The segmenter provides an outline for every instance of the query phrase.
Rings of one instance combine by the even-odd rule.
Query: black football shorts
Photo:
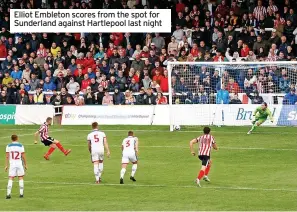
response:
[[[210,160],[210,156],[203,155],[199,155],[198,158],[202,161],[202,165],[205,166],[207,166],[209,164]]]
[[[47,138],[47,139],[40,141],[46,146],[51,146],[49,145],[53,144],[54,140],[54,138],[50,137]]]

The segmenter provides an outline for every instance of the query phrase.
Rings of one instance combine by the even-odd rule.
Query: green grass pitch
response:
[[[249,127],[232,127],[212,128],[219,150],[212,153],[213,165],[209,175],[211,183],[202,182],[202,188],[195,187],[194,180],[201,165],[197,157],[190,156],[189,141],[201,134],[202,127],[183,128],[177,132],[169,132],[168,127],[144,126],[102,126],[102,130],[106,132],[111,151],[111,158],[105,159],[102,185],[96,185],[92,166],[87,148],[86,137],[90,130],[89,126],[52,126],[50,135],[61,141],[65,148],[72,148],[72,153],[66,157],[57,149],[53,154],[50,161],[44,161],[43,154],[49,149],[40,144],[34,145],[33,133],[37,130],[39,126],[6,126],[2,125],[0,129],[0,143],[2,153],[0,159],[0,210],[8,211],[13,210],[49,211],[78,210],[116,210],[137,211],[141,210],[150,211],[181,210],[185,211],[218,210],[255,210],[259,211],[266,210],[275,211],[284,210],[297,211],[297,128],[274,128],[260,127],[251,135],[245,135]],[[27,156],[28,168],[25,178],[25,199],[19,199],[18,181],[14,182],[11,200],[6,200],[7,173],[4,172],[5,147],[10,141],[9,136],[14,133],[19,134],[20,142],[24,144]],[[125,185],[119,185],[119,178],[121,162],[121,143],[128,130],[135,130],[135,136],[139,137],[140,147],[139,163],[136,175],[137,182],[133,183],[129,179],[132,165],[129,165],[125,176]]]

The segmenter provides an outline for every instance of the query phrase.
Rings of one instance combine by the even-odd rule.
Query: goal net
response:
[[[263,102],[267,103],[274,116],[278,120],[264,124],[281,125],[291,125],[291,122],[288,124],[281,113],[286,113],[290,114],[296,108],[294,100],[295,90],[297,90],[297,62],[277,61],[279,62],[218,62],[193,62],[189,63],[185,62],[168,62],[169,94],[170,126],[170,131],[174,130],[174,126],[183,125],[191,126],[204,125],[224,125],[237,126],[250,125],[254,109]]]

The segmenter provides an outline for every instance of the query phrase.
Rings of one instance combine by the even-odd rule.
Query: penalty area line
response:
[[[261,191],[269,191],[276,192],[274,191],[287,192],[293,192],[297,193],[297,190],[291,189],[286,189],[278,188],[280,189],[274,188],[264,188],[244,187],[232,187],[222,186],[224,187],[218,186],[207,186],[200,188],[194,185],[179,186],[177,185],[168,185],[154,184],[150,185],[138,184],[123,184],[103,183],[99,184],[91,183],[84,183],[80,182],[76,183],[66,182],[47,182],[29,181],[25,181],[25,183],[40,184],[49,184],[54,185],[53,188],[56,187],[68,185],[75,186],[117,186],[130,187],[134,187],[163,188],[187,188],[208,189],[229,190],[240,190]],[[39,188],[43,190],[43,187]]]

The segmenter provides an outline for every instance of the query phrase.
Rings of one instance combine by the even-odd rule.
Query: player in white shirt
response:
[[[18,142],[18,136],[16,135],[12,135],[11,137],[12,143],[8,144],[6,147],[6,155],[5,170],[6,172],[9,168],[9,178],[7,188],[7,194],[6,199],[10,199],[11,197],[11,193],[14,177],[18,177],[19,181],[20,193],[20,198],[23,198],[24,186],[24,182],[23,178],[25,174],[25,168],[27,171],[27,166],[24,147],[21,143]]]
[[[94,172],[97,185],[101,182],[101,177],[103,170],[104,151],[106,148],[107,152],[107,156],[109,157],[110,156],[110,152],[106,136],[104,132],[98,130],[98,124],[99,123],[96,122],[92,123],[92,127],[93,131],[92,132],[88,134],[87,138],[88,144],[88,148],[91,155],[91,159],[94,166]]]
[[[123,140],[122,145],[122,168],[120,174],[120,184],[124,184],[124,180],[123,180],[126,170],[126,168],[130,161],[133,165],[132,166],[132,170],[131,174],[130,179],[131,180],[135,182],[136,181],[134,177],[137,169],[137,165],[138,159],[137,157],[138,153],[138,138],[136,137],[134,137],[134,133],[131,131],[128,132],[128,137]]]

